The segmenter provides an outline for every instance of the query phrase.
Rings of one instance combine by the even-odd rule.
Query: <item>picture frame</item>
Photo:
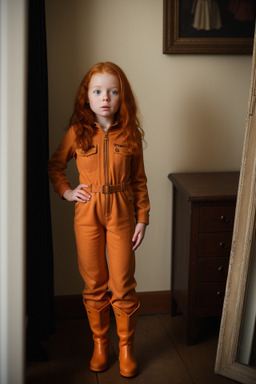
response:
[[[256,66],[256,37],[254,43],[254,50],[252,64],[250,94],[248,106],[247,119],[240,173],[240,178],[238,191],[234,226],[227,282],[220,328],[215,367],[215,373],[237,381],[244,384],[256,384],[256,365],[254,356],[256,352],[254,340],[256,335],[255,320],[256,307],[255,302],[255,291],[254,287],[256,263],[256,172]]]
[[[163,5],[163,54],[252,54],[255,21],[256,6],[254,0],[247,0],[251,5],[252,8],[249,14],[241,16],[233,13],[236,10],[231,8],[232,0],[214,0],[211,2],[215,4],[215,17],[209,26],[209,14],[204,16],[205,12],[200,11],[202,0],[164,0]],[[236,20],[240,18],[248,18],[248,20]]]

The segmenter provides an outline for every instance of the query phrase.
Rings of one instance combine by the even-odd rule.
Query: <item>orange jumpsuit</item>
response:
[[[106,134],[96,123],[94,127],[95,132],[89,149],[85,151],[74,147],[75,135],[73,127],[69,129],[56,151],[51,158],[48,165],[49,176],[57,193],[62,197],[64,192],[71,187],[65,175],[65,170],[70,159],[75,157],[80,179],[80,184],[88,185],[87,191],[91,196],[91,200],[86,203],[77,202],[75,206],[75,215],[74,226],[76,239],[79,271],[85,283],[83,294],[84,302],[95,308],[101,308],[108,300],[107,291],[108,287],[112,293],[111,302],[128,313],[138,306],[138,300],[135,290],[136,282],[134,277],[135,267],[135,256],[132,250],[132,238],[136,222],[149,223],[149,198],[146,184],[147,180],[144,169],[143,152],[136,156],[128,154],[121,128],[117,123],[110,127]],[[106,258],[106,246],[107,244],[108,264]]]

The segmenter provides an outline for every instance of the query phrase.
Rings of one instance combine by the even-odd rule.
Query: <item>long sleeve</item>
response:
[[[54,189],[60,196],[62,199],[64,191],[71,188],[70,183],[66,177],[65,171],[67,167],[67,164],[69,160],[74,157],[75,153],[74,146],[75,137],[75,133],[72,126],[65,135],[57,149],[50,159],[48,163],[48,174],[51,181],[53,185]]]
[[[131,176],[131,185],[134,195],[135,211],[135,215],[137,223],[141,222],[144,223],[149,224],[149,215],[150,205],[147,186],[147,178],[145,173],[143,156],[143,152],[142,147],[139,156],[134,156],[132,161]]]

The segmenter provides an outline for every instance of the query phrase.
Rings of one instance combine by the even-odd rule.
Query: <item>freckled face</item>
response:
[[[104,122],[113,123],[115,116],[119,109],[121,100],[120,95],[120,85],[119,81],[117,77],[111,74],[107,73],[95,73],[91,78],[88,89],[88,99],[91,110],[95,113],[96,122],[100,123]]]

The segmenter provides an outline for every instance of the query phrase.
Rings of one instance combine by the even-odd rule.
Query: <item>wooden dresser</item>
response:
[[[221,173],[183,173],[169,174],[168,177],[173,184],[173,221],[172,276],[171,292],[172,296],[172,316],[181,311],[186,316],[187,334],[187,344],[194,344],[198,338],[199,319],[221,315],[227,275],[232,238],[236,200],[239,178],[239,172],[225,172]]]

